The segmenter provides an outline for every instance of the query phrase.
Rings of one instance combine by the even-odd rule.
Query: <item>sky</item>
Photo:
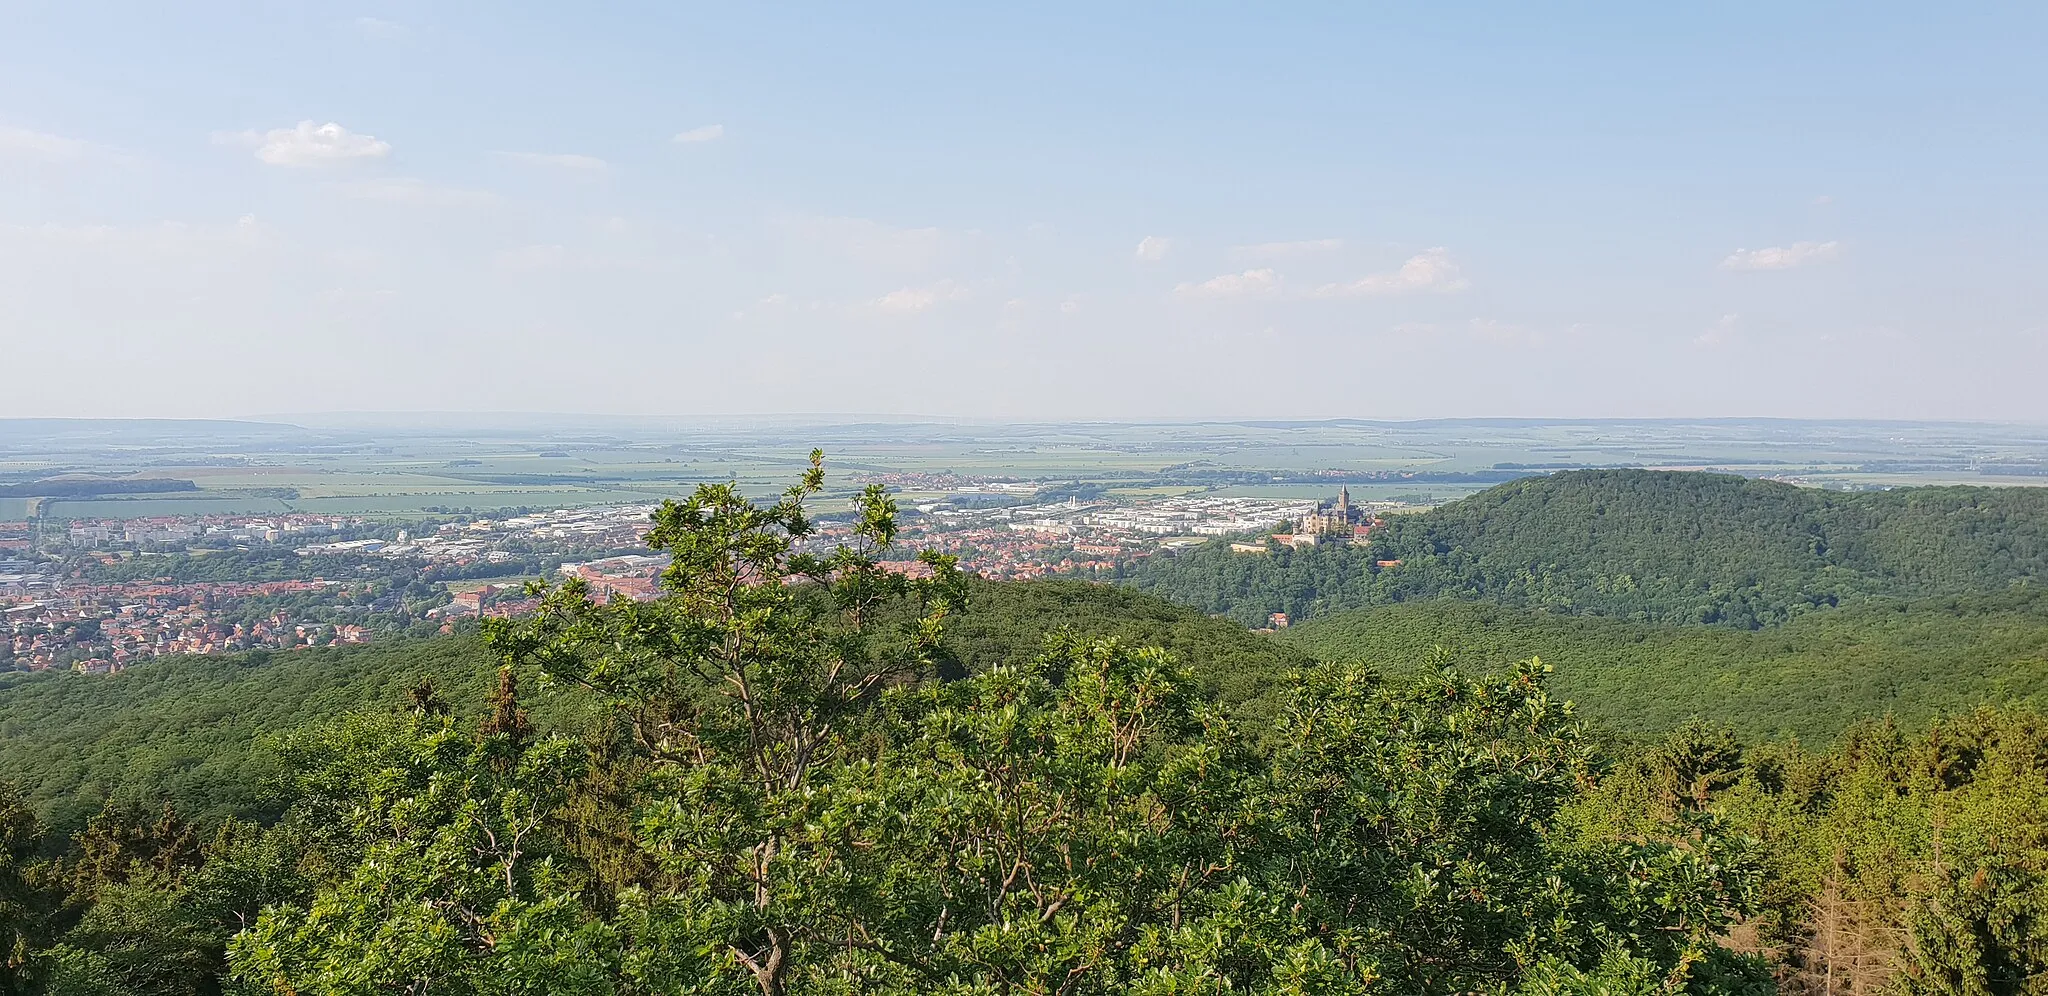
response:
[[[132,3],[0,1],[0,416],[225,417],[336,411],[568,412],[681,415],[832,412],[1032,419],[1231,417],[1705,417],[2048,419],[2048,4],[924,4]]]

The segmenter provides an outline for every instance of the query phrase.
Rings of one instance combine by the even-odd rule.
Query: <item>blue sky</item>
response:
[[[221,415],[330,410],[496,410],[646,413],[874,412],[996,417],[1757,415],[2047,419],[2048,223],[2048,6],[1866,4],[1564,5],[871,5],[109,4],[0,4],[0,415]]]

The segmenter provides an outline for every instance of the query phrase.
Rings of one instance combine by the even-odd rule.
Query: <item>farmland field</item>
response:
[[[42,500],[46,519],[295,511],[403,515],[438,508],[483,510],[649,502],[685,494],[702,481],[731,481],[757,496],[775,493],[795,479],[814,445],[827,453],[829,494],[844,495],[864,476],[894,475],[912,501],[944,493],[961,480],[1003,480],[1051,486],[1094,485],[1123,500],[1189,493],[1292,498],[1328,497],[1344,485],[1361,501],[1442,502],[1521,474],[1579,466],[1703,467],[1839,489],[1937,483],[2048,484],[2048,428],[1990,423],[1875,423],[1766,420],[1642,421],[1238,421],[1046,424],[947,423],[894,420],[762,419],[757,422],[557,416],[451,417],[440,426],[425,417],[311,416],[279,422],[135,423],[52,420],[0,422],[0,483],[18,488],[75,475],[192,482],[196,490],[166,495],[76,494]],[[0,499],[0,518],[22,519],[36,514],[34,492]]]

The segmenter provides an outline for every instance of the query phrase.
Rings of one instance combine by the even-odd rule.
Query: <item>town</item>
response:
[[[10,530],[0,580],[0,669],[117,671],[140,659],[169,654],[208,654],[360,643],[382,636],[449,632],[465,618],[522,611],[521,581],[550,569],[577,568],[571,559],[599,559],[600,569],[585,574],[604,583],[603,568],[623,569],[605,558],[641,554],[651,505],[529,512],[500,518],[467,517],[441,522],[392,522],[340,516],[201,516],[79,521]],[[648,585],[652,572],[637,564],[608,591]]]
[[[654,504],[634,504],[454,516],[419,520],[323,515],[145,517],[6,524],[0,549],[0,669],[111,672],[159,655],[298,649],[451,632],[483,616],[517,615],[533,608],[526,581],[580,577],[597,598],[654,599],[666,558],[645,549]],[[1265,550],[1266,537],[1285,545],[1337,541],[1370,527],[1372,512],[1341,494],[1335,502],[1204,494],[1040,498],[1041,485],[950,477],[890,482],[917,498],[903,503],[904,528],[889,566],[916,574],[915,551],[928,548],[958,556],[963,569],[998,581],[1051,576],[1107,577],[1122,564],[1165,550],[1233,536],[1247,552]],[[848,539],[852,525],[843,514],[825,510],[807,544],[822,551]]]

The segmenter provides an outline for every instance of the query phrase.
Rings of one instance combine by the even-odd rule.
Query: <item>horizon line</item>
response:
[[[943,424],[1072,425],[1198,425],[1202,424],[1319,423],[1417,424],[1451,422],[1513,422],[1542,424],[1763,422],[1886,425],[1968,424],[1973,425],[2048,426],[2048,420],[1954,416],[1914,417],[1743,415],[1466,415],[1394,416],[1265,414],[1241,415],[1028,417],[868,412],[631,413],[513,410],[407,410],[350,409],[325,411],[204,416],[142,415],[128,416],[0,415],[0,424],[30,422],[107,423],[175,422],[274,425],[309,428],[298,420],[362,419],[481,420],[497,419],[641,422],[664,421],[695,421],[726,424],[752,421],[829,423],[864,422]]]

